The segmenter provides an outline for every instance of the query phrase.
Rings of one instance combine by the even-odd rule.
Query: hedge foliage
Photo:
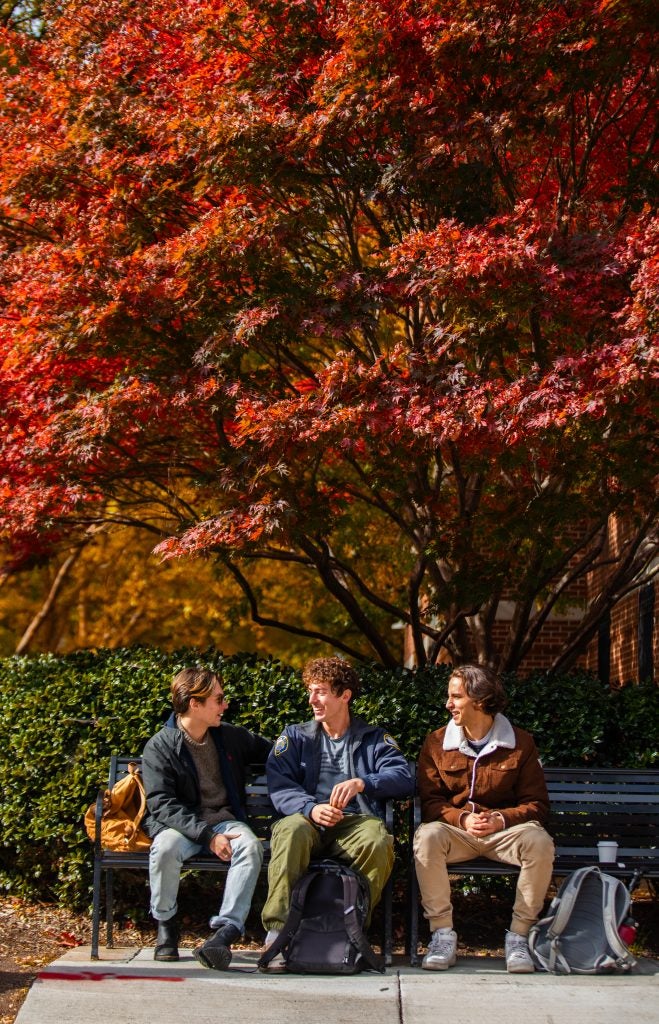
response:
[[[231,703],[227,719],[274,738],[285,724],[309,718],[307,700],[296,671],[281,663],[248,655],[226,657],[216,651],[180,650],[167,653],[151,649],[85,651],[62,657],[49,655],[0,659],[0,736],[0,787],[3,797],[0,813],[0,887],[15,893],[27,893],[80,906],[90,901],[92,848],[81,827],[82,814],[106,779],[110,753],[137,753],[169,713],[169,684],[173,674],[185,665],[203,663],[221,671]],[[612,693],[593,677],[583,673],[550,680],[540,674],[524,680],[506,679],[512,719],[533,732],[545,763],[567,766],[659,767],[659,688],[639,685]],[[407,757],[415,757],[426,734],[446,721],[444,706],[448,669],[442,666],[417,672],[384,670],[374,665],[360,670],[364,690],[354,705],[357,712],[388,727],[397,737]]]

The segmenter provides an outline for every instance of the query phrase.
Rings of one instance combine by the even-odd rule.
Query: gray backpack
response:
[[[629,891],[619,879],[601,872],[595,865],[576,870],[565,878],[550,905],[547,916],[532,927],[529,936],[529,946],[534,962],[540,969],[559,974],[596,974],[615,970],[630,971],[636,962],[619,935],[619,929],[629,914],[631,899]]]

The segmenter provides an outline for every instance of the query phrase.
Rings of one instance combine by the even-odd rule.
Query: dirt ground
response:
[[[43,966],[63,955],[66,950],[92,941],[89,914],[76,914],[55,905],[29,902],[18,898],[0,896],[0,1024],[13,1024],[33,980]],[[454,900],[456,919],[459,923],[459,952],[463,955],[502,955],[502,938],[510,914],[510,896],[475,893],[455,893]],[[635,894],[633,911],[639,927],[634,953],[659,959],[659,899],[644,888]],[[129,920],[119,921],[115,939],[117,945],[149,946],[154,944],[155,932],[150,926],[134,926]],[[182,946],[192,947],[209,933],[202,913],[183,918]],[[245,945],[257,949],[263,937],[256,923],[253,928],[248,927]],[[403,930],[401,921],[395,927],[396,938],[401,941]],[[422,941],[426,937],[422,929]]]

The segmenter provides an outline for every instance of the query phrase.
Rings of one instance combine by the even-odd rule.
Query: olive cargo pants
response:
[[[359,871],[368,881],[371,900],[371,911],[378,902],[394,863],[393,839],[387,832],[382,821],[378,817],[362,814],[347,814],[337,825],[322,829],[315,826],[303,814],[293,814],[278,820],[273,827],[271,839],[271,857],[268,870],[268,895],[262,914],[262,922],[266,931],[281,930],[288,915],[292,886],[305,872],[312,858],[328,857],[340,860]]]

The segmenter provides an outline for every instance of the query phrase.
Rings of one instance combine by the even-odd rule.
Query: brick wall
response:
[[[548,668],[563,649],[574,631],[575,625],[574,621],[562,621],[559,619],[547,621],[527,657],[524,658],[518,670],[521,675]],[[494,628],[494,636],[496,645],[499,649],[503,647],[507,630],[505,622],[497,622]],[[586,660],[585,656],[578,661],[578,666],[586,667]]]
[[[654,614],[646,623],[652,637],[652,677],[656,683],[659,669],[659,586],[655,580],[651,585],[647,584],[625,596],[611,610],[609,630],[610,653],[608,666],[600,664],[601,650],[600,642],[596,637],[589,646],[586,655],[586,667],[606,679],[607,669],[611,686],[618,686],[639,681],[642,673],[640,645],[640,623],[642,603],[652,595],[647,593],[649,588],[654,595]],[[624,519],[612,517],[609,522],[607,545],[604,561],[609,557],[616,558],[620,555],[629,531]],[[605,565],[589,575],[587,580],[588,596],[594,596],[601,589],[611,568]]]
[[[641,672],[639,661],[639,631],[640,607],[642,591],[640,589],[624,597],[612,610],[610,621],[610,644],[609,679],[612,686],[620,686],[626,683],[639,681]],[[653,677],[656,683],[659,673],[659,586],[655,580],[653,585],[654,597],[654,613],[652,619],[652,659],[654,668]],[[600,672],[598,649],[598,642],[596,638],[588,647],[586,659],[586,667],[596,673]]]
[[[550,619],[544,626],[530,653],[522,662],[518,672],[523,675],[539,670],[547,669],[563,648],[571,635],[574,628],[574,621],[556,620]],[[505,620],[496,622],[493,629],[493,639],[496,649],[503,649],[507,636],[508,624]],[[404,637],[405,651],[405,665],[411,667],[415,662],[410,630],[406,628]],[[439,662],[449,662],[450,658],[445,650],[441,651]],[[579,666],[586,667],[586,656],[578,661]]]

